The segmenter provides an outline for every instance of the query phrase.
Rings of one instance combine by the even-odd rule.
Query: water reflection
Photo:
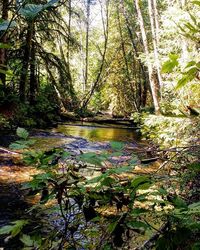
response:
[[[130,128],[112,128],[105,127],[107,128],[101,127],[100,127],[81,126],[63,125],[59,125],[55,130],[54,128],[54,132],[60,132],[66,135],[70,136],[74,136],[84,138],[94,142],[101,141],[117,141],[130,142],[134,141],[138,139],[138,135],[136,131]]]

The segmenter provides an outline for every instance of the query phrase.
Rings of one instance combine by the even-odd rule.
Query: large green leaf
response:
[[[23,128],[18,127],[16,133],[19,137],[24,139],[25,140],[28,138],[29,134],[27,130]]]
[[[57,4],[58,0],[52,0],[50,1],[46,4],[27,4],[22,8],[19,10],[19,13],[23,16],[28,20],[31,21],[35,19],[41,12],[49,8],[50,7],[52,7],[56,2]]]

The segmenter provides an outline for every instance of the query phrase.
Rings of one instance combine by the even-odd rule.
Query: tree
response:
[[[139,0],[135,0],[135,4],[138,20],[139,25],[143,44],[145,56],[146,56],[148,72],[150,85],[153,101],[154,106],[156,114],[158,114],[160,113],[159,100],[159,90],[158,81],[155,72],[154,72],[152,64],[149,59],[150,55],[148,44],[148,42],[145,27],[143,18],[140,6]]]
[[[6,46],[7,40],[7,32],[6,34],[5,30],[1,30],[3,31],[0,31],[0,69],[2,72],[0,71],[0,80],[2,84],[4,89],[5,89],[6,83],[6,76],[5,72],[7,67],[6,68],[7,62],[7,57],[6,48],[3,48]],[[8,21],[9,2],[9,1],[10,0],[3,0],[1,6],[1,17],[3,21]]]

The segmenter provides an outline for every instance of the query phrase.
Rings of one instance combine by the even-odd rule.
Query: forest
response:
[[[103,250],[122,249],[141,250],[145,249],[168,250],[200,250],[200,77],[200,0],[195,0],[0,0],[0,250]]]

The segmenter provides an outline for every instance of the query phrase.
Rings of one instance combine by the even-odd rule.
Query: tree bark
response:
[[[1,50],[0,48],[0,69],[4,70],[4,72],[7,68],[7,56],[6,49],[2,48]],[[8,14],[9,0],[3,0],[2,5],[2,14],[1,16],[3,20],[8,20]],[[5,89],[6,83],[6,74],[2,73],[0,73],[0,82],[2,83],[3,87],[3,89]],[[0,33],[0,43],[6,44],[7,42],[7,33],[4,32],[2,35]]]
[[[152,38],[153,46],[154,56],[155,64],[155,68],[154,72],[156,72],[158,79],[158,83],[160,87],[162,85],[162,81],[160,71],[159,53],[158,52],[158,42],[157,44],[158,38],[158,26],[157,28],[155,27],[159,25],[158,24],[158,20],[156,21],[155,13],[157,13],[156,4],[156,0],[148,0],[149,17],[150,19],[151,28]],[[157,25],[156,24],[157,22]]]
[[[153,100],[154,110],[155,108],[155,113],[158,114],[160,113],[159,100],[159,95],[158,93],[159,89],[157,85],[156,78],[153,69],[152,64],[149,60],[149,55],[150,55],[148,46],[148,42],[143,18],[139,3],[139,0],[135,0],[135,5],[139,23],[141,34],[144,50],[145,55],[147,59],[147,65],[149,78],[150,86]]]
[[[89,52],[89,27],[90,11],[90,0],[87,0],[86,5],[86,42],[85,47],[86,45],[85,50],[85,64],[84,81],[84,88],[83,86],[84,91],[86,90],[88,83],[88,68]]]
[[[124,61],[126,70],[126,75],[130,85],[133,92],[132,94],[133,98],[133,105],[136,111],[138,112],[140,107],[139,104],[137,107],[137,102],[132,84],[132,82],[130,74],[129,67],[126,54],[125,44],[124,42],[122,30],[120,17],[119,4],[117,4],[117,18],[119,31],[120,37],[121,45],[123,56]]]
[[[82,110],[86,108],[91,98],[94,93],[95,90],[99,84],[99,83],[101,79],[102,73],[103,71],[106,58],[107,46],[108,42],[109,28],[109,6],[110,0],[107,0],[106,3],[106,24],[104,20],[102,6],[101,7],[101,13],[103,26],[104,32],[104,40],[105,38],[104,44],[104,48],[102,54],[102,58],[100,66],[96,79],[93,84],[90,91],[87,94],[81,108]]]
[[[146,68],[142,61],[139,58],[139,54],[137,46],[135,42],[135,41],[132,29],[131,30],[131,25],[129,21],[129,17],[128,16],[124,5],[124,1],[122,0],[120,0],[121,5],[123,13],[126,23],[126,25],[131,42],[133,49],[134,52],[138,61],[139,65],[140,73],[139,73],[141,76],[142,73],[142,80],[140,76],[140,78],[141,79],[139,83],[139,84],[143,85],[139,87],[142,87],[141,99],[141,103],[142,107],[145,107],[146,103],[148,88],[148,78],[147,73],[145,69]]]
[[[72,4],[71,0],[68,0],[68,5],[69,11],[68,9],[69,13],[68,26],[68,36],[67,51],[67,62],[70,68],[70,45],[71,29],[71,23],[72,13],[72,9],[71,2]]]
[[[26,87],[28,75],[28,70],[30,61],[30,57],[31,51],[32,42],[34,27],[34,22],[29,22],[31,23],[28,23],[26,39],[26,42],[24,50],[24,54],[23,58],[21,74],[20,78],[19,87],[19,92],[20,100],[21,102],[25,102],[26,98]]]
[[[30,105],[34,105],[36,100],[36,95],[38,87],[38,80],[36,72],[36,55],[35,46],[34,42],[32,42],[31,53],[30,58],[31,56],[30,65],[30,90],[29,88],[30,93],[29,102],[30,100]]]

